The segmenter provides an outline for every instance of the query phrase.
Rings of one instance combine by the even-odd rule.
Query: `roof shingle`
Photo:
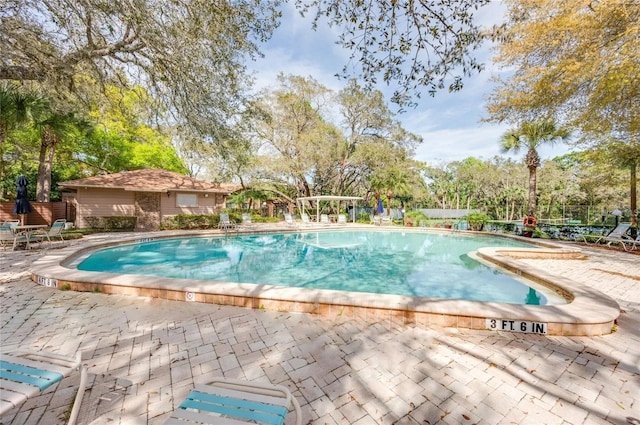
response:
[[[231,193],[240,189],[239,185],[227,183],[219,184],[210,183],[177,173],[165,170],[157,169],[143,169],[139,170],[127,171],[118,173],[102,175],[81,179],[67,181],[59,183],[59,187],[66,188],[89,187],[112,188],[123,189],[129,191],[164,192],[171,191],[191,191],[202,192],[200,191],[223,193]]]

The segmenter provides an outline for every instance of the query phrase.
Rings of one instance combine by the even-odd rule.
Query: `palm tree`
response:
[[[536,208],[536,199],[537,169],[540,165],[540,159],[537,149],[543,144],[553,144],[560,141],[565,142],[570,136],[570,130],[563,128],[558,128],[554,122],[546,120],[532,122],[523,122],[518,128],[509,130],[502,136],[501,143],[501,149],[503,153],[510,152],[518,153],[522,149],[526,148],[525,164],[529,171],[528,214],[531,216],[535,214]]]
[[[36,92],[25,89],[16,83],[4,81],[0,83],[0,181],[4,181],[7,172],[6,167],[8,157],[15,156],[24,148],[19,145],[15,145],[11,147],[5,146],[5,142],[12,132],[28,124],[32,121],[34,111],[38,109],[42,103],[43,98]],[[4,188],[0,183],[0,199],[4,198]],[[19,170],[23,172],[26,170]]]
[[[33,117],[34,111],[36,111],[44,105],[44,99],[38,92],[25,89],[15,83],[5,81],[0,83],[0,147],[4,144],[8,132],[29,122]]]

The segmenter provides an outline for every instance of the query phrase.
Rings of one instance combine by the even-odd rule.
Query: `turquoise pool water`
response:
[[[337,231],[275,234],[244,235],[221,237],[199,237],[167,239],[116,246],[93,252],[76,266],[79,270],[203,280],[276,285],[294,287],[455,299],[541,305],[548,304],[545,295],[516,280],[469,257],[468,253],[488,246],[532,247],[530,245],[509,239],[468,235],[373,231]]]

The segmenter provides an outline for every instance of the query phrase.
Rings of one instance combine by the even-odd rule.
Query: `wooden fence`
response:
[[[75,206],[70,202],[62,201],[64,202],[30,202],[32,208],[32,212],[24,216],[24,224],[36,225],[43,224],[49,225],[58,219],[65,219],[70,222],[75,222]],[[16,202],[2,202],[0,205],[0,222],[22,218],[12,212]]]

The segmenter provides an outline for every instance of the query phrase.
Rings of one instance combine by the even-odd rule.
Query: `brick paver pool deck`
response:
[[[38,250],[0,253],[0,342],[3,352],[19,346],[71,355],[81,350],[90,377],[77,424],[161,424],[195,385],[218,376],[285,384],[302,405],[303,424],[640,424],[640,256],[623,252],[584,248],[588,260],[554,259],[522,259],[530,266],[573,278],[614,298],[622,309],[615,333],[594,337],[564,337],[436,327],[397,326],[392,323],[372,323],[345,317],[328,318],[299,313],[276,312],[139,297],[62,291],[37,285],[29,279],[29,264],[46,253]],[[2,417],[2,425],[62,424],[80,382],[77,373]],[[101,234],[70,242],[78,247],[98,238],[117,238],[122,236]]]

